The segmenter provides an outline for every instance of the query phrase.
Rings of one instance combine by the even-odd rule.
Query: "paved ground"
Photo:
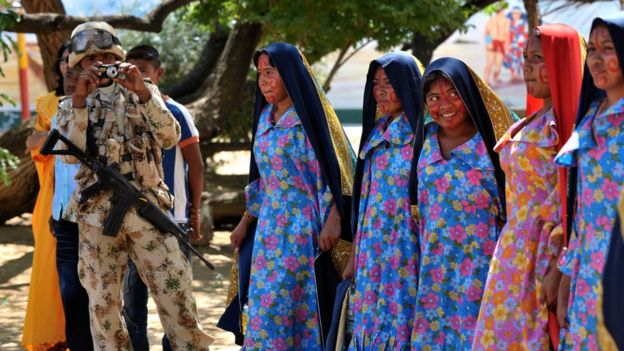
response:
[[[0,350],[6,351],[23,350],[20,344],[23,320],[25,315],[27,301],[33,251],[33,242],[31,229],[27,226],[0,226]],[[229,247],[229,232],[216,232],[212,246],[200,249],[218,268],[213,272],[207,270],[198,260],[194,260],[194,294],[197,301],[199,315],[203,328],[216,339],[211,350],[239,350],[234,344],[232,334],[224,332],[216,327],[216,322],[223,311],[229,283],[229,275],[232,259],[232,253]],[[156,313],[155,305],[150,298],[149,308],[150,314],[148,330],[152,350],[161,350],[160,342],[163,332]]]

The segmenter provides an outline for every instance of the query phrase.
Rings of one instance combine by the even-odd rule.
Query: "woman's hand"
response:
[[[26,152],[29,152],[40,147],[48,136],[48,132],[38,131],[34,131],[31,135],[27,137],[26,142]]]
[[[348,261],[347,261],[342,273],[342,279],[345,280],[351,278],[353,278],[355,271],[355,243],[353,243],[351,247],[351,249]]]
[[[240,246],[246,237],[249,224],[257,218],[245,212],[239,223],[236,227],[232,232],[230,236],[231,246],[237,251],[239,250]]]
[[[569,326],[567,319],[568,302],[570,289],[570,277],[564,274],[561,279],[558,292],[557,311],[557,318],[559,325],[563,328],[568,328]]]
[[[559,288],[559,284],[562,276],[562,274],[558,269],[554,263],[542,281],[540,304],[546,304],[549,311],[553,312],[557,312],[557,304]]]
[[[327,219],[321,231],[320,238],[320,247],[322,251],[326,251],[332,249],[338,242],[340,238],[341,234],[341,220],[340,215],[335,204],[334,204],[331,209]]]

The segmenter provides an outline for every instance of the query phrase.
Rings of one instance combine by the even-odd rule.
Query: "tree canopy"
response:
[[[210,24],[217,22],[227,25],[237,21],[251,22],[261,24],[263,32],[262,42],[284,41],[294,43],[301,48],[310,61],[316,61],[325,55],[346,45],[353,45],[363,40],[369,39],[377,42],[380,50],[385,50],[409,40],[414,33],[420,33],[432,40],[438,39],[443,34],[463,27],[465,20],[480,7],[482,2],[450,0],[380,0],[318,0],[314,1],[264,0],[241,1],[237,0],[207,0],[192,4],[192,17],[201,23]]]

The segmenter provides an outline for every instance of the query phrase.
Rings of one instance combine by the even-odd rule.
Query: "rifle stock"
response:
[[[173,235],[193,252],[210,270],[216,269],[198,250],[194,248],[186,238],[186,232],[179,226],[164,212],[157,206],[150,201],[127,179],[114,169],[115,164],[108,166],[83,151],[65,137],[57,129],[52,129],[40,150],[41,155],[68,155],[73,156],[95,173],[102,184],[102,190],[111,189],[116,200],[104,224],[104,234],[110,236],[116,236],[118,232],[129,207],[134,205],[138,214],[163,233],[168,233]],[[54,150],[55,146],[60,139],[66,146],[67,150]]]

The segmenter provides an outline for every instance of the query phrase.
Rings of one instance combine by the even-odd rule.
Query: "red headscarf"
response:
[[[557,150],[561,148],[571,135],[576,117],[580,95],[585,54],[585,44],[581,35],[573,28],[564,24],[549,24],[536,27],[540,37],[548,75],[549,85],[559,138]],[[559,182],[561,205],[561,220],[564,228],[564,243],[567,244],[567,169],[559,168]],[[556,348],[558,343],[559,329],[554,316],[549,317],[549,327],[552,341]],[[529,96],[527,100],[527,115],[540,108],[543,102],[539,99]]]
[[[556,117],[559,140],[557,151],[561,148],[571,135],[576,117],[582,80],[583,68],[585,56],[585,44],[581,35],[573,27],[563,24],[548,24],[537,27],[545,60],[554,112]],[[564,233],[566,233],[567,203],[567,171],[561,167],[559,184],[561,191],[561,219],[564,226]],[[527,102],[527,116],[529,107],[534,104],[536,99],[531,97]]]

